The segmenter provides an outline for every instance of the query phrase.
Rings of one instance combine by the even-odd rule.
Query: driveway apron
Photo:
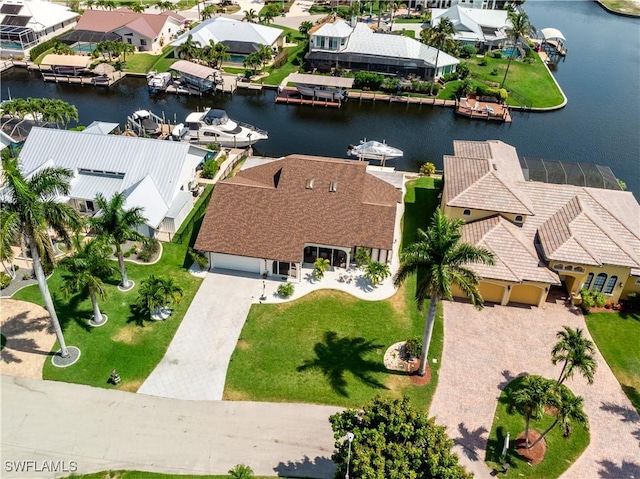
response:
[[[481,311],[477,311],[471,304],[459,302],[444,302],[445,341],[439,382],[430,410],[438,423],[447,426],[448,433],[456,443],[455,449],[464,465],[479,478],[490,478],[490,472],[484,463],[486,443],[493,420],[498,397],[506,385],[515,377],[526,374],[537,374],[556,379],[561,371],[561,364],[553,366],[551,362],[551,351],[557,339],[556,334],[564,325],[582,328],[590,338],[582,314],[574,308],[570,309],[561,300],[547,302],[544,309],[488,305]],[[640,417],[634,409],[599,351],[595,354],[598,365],[594,384],[590,386],[578,373],[565,383],[573,392],[585,398],[585,409],[590,421],[590,444],[580,458],[563,474],[562,478],[640,477]]]
[[[140,388],[137,393],[170,398],[193,400],[221,400],[223,392],[228,365],[253,300],[262,294],[262,281],[238,275],[215,273],[208,273],[200,287],[164,357]]]

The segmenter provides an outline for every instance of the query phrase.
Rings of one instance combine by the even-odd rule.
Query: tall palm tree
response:
[[[564,362],[557,384],[561,385],[566,379],[571,378],[576,371],[580,372],[587,380],[589,384],[593,384],[595,372],[597,368],[597,363],[594,357],[595,351],[595,346],[593,342],[584,336],[583,331],[581,328],[573,329],[565,325],[562,330],[557,332],[556,336],[559,340],[552,350],[552,361],[554,365],[560,362]]]
[[[584,411],[584,398],[580,396],[575,396],[571,390],[564,385],[560,385],[553,396],[551,403],[556,409],[556,417],[554,421],[531,445],[527,446],[528,450],[534,447],[545,438],[550,431],[560,423],[564,428],[566,438],[571,434],[571,422],[576,422],[588,428],[589,423],[588,418]]]
[[[146,219],[143,215],[143,208],[139,207],[135,207],[128,209],[124,209],[125,198],[122,193],[115,193],[108,201],[101,193],[95,198],[99,209],[99,213],[88,220],[89,226],[95,229],[96,233],[108,243],[114,246],[118,260],[122,281],[120,286],[124,289],[129,289],[132,285],[128,278],[121,245],[128,240],[135,241],[145,238],[141,233],[137,231],[137,228],[145,223]]]
[[[231,58],[229,51],[229,47],[220,42],[218,42],[215,46],[216,55],[217,59],[217,68],[221,68],[223,63]]]
[[[84,243],[78,234],[73,238],[74,254],[63,259],[59,265],[68,271],[64,277],[63,292],[68,295],[75,293],[83,293],[89,295],[93,309],[93,318],[88,322],[93,326],[98,327],[106,323],[107,317],[101,313],[98,302],[98,298],[105,300],[106,292],[103,280],[116,272],[117,268],[109,258],[111,251],[110,246],[99,240],[94,239]]]
[[[5,190],[0,211],[0,223],[3,233],[1,237],[3,253],[11,259],[11,244],[22,237],[30,251],[35,275],[47,310],[51,318],[56,336],[61,349],[60,355],[64,358],[70,357],[48,286],[43,265],[49,270],[53,267],[54,253],[48,230],[53,229],[65,242],[70,243],[69,230],[78,230],[81,225],[81,219],[77,211],[67,204],[57,201],[56,196],[69,194],[70,182],[73,177],[73,171],[57,167],[45,167],[27,179],[19,169],[17,157],[3,156],[2,161],[2,173]]]
[[[450,50],[452,47],[454,31],[453,24],[448,17],[442,17],[437,25],[433,26],[422,31],[421,35],[424,43],[437,49],[434,70],[433,80],[431,83],[430,95],[433,95],[433,87],[436,80],[437,79],[439,55],[440,51],[445,49]]]
[[[136,305],[144,312],[148,314],[153,319],[163,319],[161,312],[165,299],[164,295],[159,284],[159,278],[154,275],[150,275],[147,279],[143,280],[138,291],[138,295],[136,301]]]
[[[426,373],[427,357],[431,340],[438,301],[452,297],[452,285],[456,285],[469,296],[473,304],[482,309],[483,301],[479,291],[479,276],[465,265],[472,263],[494,265],[494,255],[491,251],[461,242],[463,220],[447,218],[438,207],[435,212],[431,223],[426,232],[418,228],[418,241],[406,247],[401,255],[401,263],[393,282],[398,286],[414,273],[420,271],[415,297],[418,306],[422,311],[425,300],[431,298],[427,312],[420,365],[418,373],[422,376]]]
[[[189,34],[186,40],[181,44],[176,47],[177,54],[186,60],[191,60],[197,57],[201,49],[201,45],[199,41],[193,40],[192,34]]]
[[[158,287],[160,291],[164,298],[163,309],[166,311],[168,305],[172,302],[179,303],[181,298],[183,294],[183,288],[176,283],[173,277],[167,276],[162,276],[158,278]]]
[[[520,407],[525,419],[525,444],[528,449],[530,447],[529,436],[530,419],[540,419],[544,412],[544,407],[553,402],[553,381],[537,375],[531,375],[524,378],[519,389],[514,392],[513,397],[516,406]]]
[[[135,3],[135,2],[129,7],[133,12],[138,13],[144,13],[146,9],[146,5],[141,3]]]
[[[243,21],[246,21],[250,23],[254,23],[254,21],[258,18],[258,14],[257,13],[254,9],[250,9],[244,13]]]
[[[503,88],[505,84],[512,60],[519,40],[529,34],[533,27],[529,20],[528,16],[525,12],[521,12],[512,8],[508,13],[508,18],[512,25],[508,34],[513,40],[513,46],[505,73],[500,87]]]
[[[266,65],[273,57],[273,51],[271,47],[267,45],[261,45],[258,50],[257,53],[261,61],[263,70]]]
[[[207,5],[209,6],[204,7],[201,12],[201,18],[203,21],[209,19],[214,15],[215,11],[213,6],[211,5]]]

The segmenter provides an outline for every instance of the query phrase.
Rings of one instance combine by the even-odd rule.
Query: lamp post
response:
[[[354,438],[354,434],[351,432],[347,432],[346,436],[349,444],[348,445],[348,451],[347,466],[345,475],[345,479],[349,479],[350,456],[351,452],[351,446]]]

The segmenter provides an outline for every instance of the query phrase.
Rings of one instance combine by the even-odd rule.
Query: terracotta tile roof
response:
[[[179,21],[184,18],[176,14],[162,13],[158,14],[136,13],[128,9],[119,9],[114,11],[94,10],[85,10],[75,26],[75,30],[83,30],[106,33],[111,32],[123,27],[128,27],[128,28],[150,38],[156,37],[162,30],[168,18],[173,18]]]
[[[515,282],[532,281],[555,284],[559,284],[559,279],[557,274],[549,269],[539,257],[532,240],[525,235],[519,227],[499,215],[464,224],[462,241],[489,249],[495,254],[496,264],[492,266],[476,264],[466,265],[471,269],[484,278],[511,281]]]
[[[300,262],[305,243],[350,247],[359,245],[390,250],[393,246],[393,235],[397,204],[401,201],[401,192],[386,182],[366,173],[366,162],[360,162],[299,155],[292,155],[282,159],[241,171],[234,177],[217,184],[195,245],[198,250],[294,262]],[[330,192],[331,182],[337,182],[336,192]],[[307,182],[313,178],[313,189],[306,188]]]
[[[453,144],[454,148],[454,156],[482,159],[491,159],[492,157],[491,149],[489,143],[484,141],[467,141],[455,140]]]

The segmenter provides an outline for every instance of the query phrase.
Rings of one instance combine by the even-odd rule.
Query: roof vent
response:
[[[309,178],[311,179],[307,179],[305,188],[308,189],[313,189],[314,187],[314,183],[315,179],[313,178]]]
[[[492,166],[494,171],[497,171],[498,170],[497,165],[498,164],[493,163]]]
[[[337,191],[338,183],[337,181],[332,181],[330,184],[329,192],[335,192]]]

